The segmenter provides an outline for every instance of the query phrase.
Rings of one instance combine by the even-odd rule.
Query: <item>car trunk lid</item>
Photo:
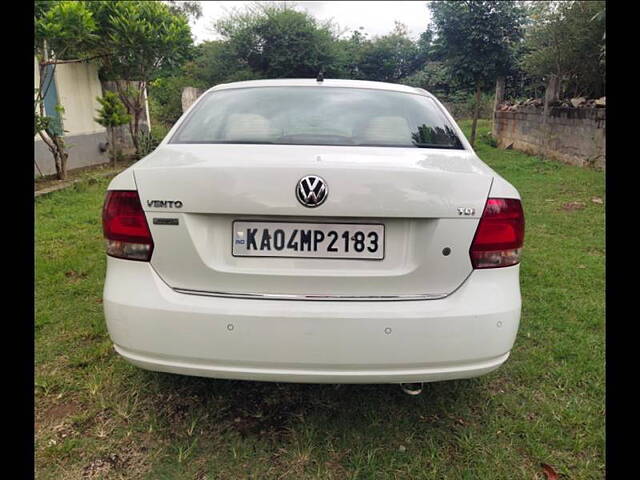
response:
[[[492,174],[470,151],[439,149],[269,145],[163,145],[134,168],[134,176],[155,244],[151,265],[172,288],[203,293],[304,297],[311,295],[326,298],[430,298],[449,294],[463,282],[472,270],[468,251],[491,186]],[[233,221],[270,222],[358,223],[384,225],[385,256],[380,260],[259,257],[239,257],[232,254]],[[298,180],[307,175],[320,175],[328,186],[328,199],[318,208],[307,208],[297,200],[295,190]]]

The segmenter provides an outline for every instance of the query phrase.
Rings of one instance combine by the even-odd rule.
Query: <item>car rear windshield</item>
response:
[[[461,142],[451,125],[433,100],[428,97],[416,94],[368,89],[314,86],[310,87],[260,87],[223,90],[208,93],[192,111],[171,139],[170,143],[226,143],[355,146],[372,146],[463,149]]]

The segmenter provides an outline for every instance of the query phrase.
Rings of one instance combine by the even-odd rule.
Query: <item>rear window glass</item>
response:
[[[264,87],[233,89],[210,92],[200,101],[171,139],[170,143],[233,143],[357,146],[373,146],[464,149],[453,128],[432,99],[421,95],[389,91],[316,86],[318,87]]]

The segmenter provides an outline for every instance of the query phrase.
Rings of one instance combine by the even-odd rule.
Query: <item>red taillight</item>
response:
[[[115,191],[108,191],[103,209],[103,228],[104,236],[107,242],[107,254],[114,257],[144,261],[149,261],[153,250],[153,241],[137,191]]]
[[[519,263],[524,239],[524,216],[520,200],[515,199],[489,198],[487,202],[477,229],[470,251],[471,262],[474,268],[492,268],[509,266]]]

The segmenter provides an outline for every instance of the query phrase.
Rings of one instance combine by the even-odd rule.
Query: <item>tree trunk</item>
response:
[[[68,152],[63,148],[62,152],[60,154],[61,158],[62,174],[62,179],[66,179],[67,177],[67,168]]]
[[[548,80],[547,86],[545,90],[544,106],[543,113],[543,122],[546,123],[546,119],[549,114],[550,110],[551,104],[557,102],[560,96],[560,77],[552,74]]]
[[[56,171],[56,178],[59,180],[64,180],[64,173],[63,175],[60,159],[60,157],[58,153],[54,151],[52,154],[54,158],[54,163]]]
[[[139,151],[138,130],[138,123],[140,114],[138,110],[138,102],[131,96],[131,89],[129,83],[125,80],[115,80],[115,87],[120,99],[124,104],[128,112],[131,116],[128,125],[129,132],[131,137],[131,140],[137,155]]]
[[[68,154],[65,147],[63,138],[57,136],[53,136],[52,138],[55,148],[54,158],[57,176],[58,180],[65,180],[67,172],[67,164]]]
[[[505,88],[505,76],[499,76],[496,81],[496,87],[495,98],[492,118],[493,116],[492,134],[495,138],[497,133],[496,130],[496,122],[495,120],[497,111],[499,106],[502,102],[504,98]]]
[[[479,115],[480,100],[481,92],[480,82],[476,82],[475,106],[474,111],[472,124],[471,133],[470,143],[473,148],[475,143],[476,135],[477,123]]]
[[[109,127],[110,143],[110,148],[111,160],[112,166],[116,167],[117,159],[117,150],[115,140],[115,127],[111,126],[113,127]]]
[[[141,111],[138,108],[134,107],[130,113],[132,118],[129,123],[129,130],[133,144],[135,149],[136,155],[139,155],[139,123]]]
[[[139,142],[140,128],[140,122],[142,114],[145,112],[144,103],[144,93],[146,86],[145,81],[139,81],[137,84],[135,92],[136,92],[133,102],[134,113],[133,120],[133,128],[134,136],[133,141],[136,152],[136,156],[140,158],[140,146]]]
[[[141,111],[136,104],[136,107],[134,111],[134,136],[133,140],[135,148],[136,154],[136,156],[139,156],[140,152],[139,145],[139,126]]]

